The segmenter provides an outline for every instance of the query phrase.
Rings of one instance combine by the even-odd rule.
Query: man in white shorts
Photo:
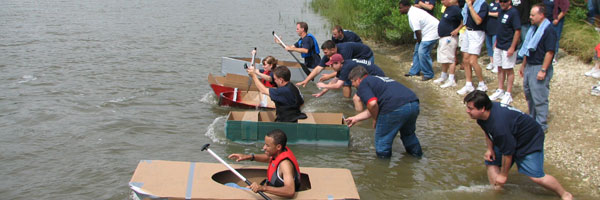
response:
[[[500,6],[502,9],[498,18],[500,25],[494,49],[494,64],[498,69],[498,82],[499,80],[498,89],[489,98],[493,101],[501,98],[501,104],[509,104],[512,102],[512,98],[511,94],[514,80],[514,68],[516,61],[517,54],[515,50],[519,42],[521,29],[520,17],[518,11],[512,5],[511,0],[500,0]],[[506,93],[504,90],[504,83],[506,79]]]
[[[438,44],[437,56],[437,60],[442,66],[442,71],[440,77],[433,82],[439,84],[445,81],[446,82],[440,86],[444,88],[456,86],[454,77],[455,67],[455,60],[458,36],[457,37],[459,31],[462,27],[462,20],[461,9],[458,5],[457,0],[442,0],[442,3],[446,8],[438,25],[438,35],[441,37]]]
[[[488,13],[488,4],[483,0],[466,0],[466,2],[462,12],[463,18],[463,22],[466,26],[465,37],[461,45],[461,50],[463,53],[463,62],[466,78],[466,82],[464,87],[457,91],[457,94],[464,95],[475,90],[472,84],[472,70],[474,70],[479,82],[477,89],[482,91],[486,91],[488,87],[484,84],[481,68],[478,63],[478,58],[485,39],[485,20]]]

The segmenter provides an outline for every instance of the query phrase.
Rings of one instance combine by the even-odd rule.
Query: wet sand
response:
[[[590,95],[591,87],[600,80],[582,75],[591,68],[593,64],[586,64],[574,57],[567,55],[561,50],[559,54],[558,64],[554,65],[554,74],[550,84],[549,128],[545,140],[545,167],[552,166],[568,172],[569,176],[560,178],[579,183],[578,188],[588,188],[591,196],[600,196],[600,171],[598,165],[600,158],[600,138],[598,134],[600,130],[598,123],[600,116],[600,97]],[[397,78],[410,70],[414,45],[394,46],[383,44],[376,44],[369,41],[369,46],[380,55],[388,57],[398,62],[398,67],[393,72]],[[456,73],[457,86],[443,89],[432,81],[440,76],[441,68],[439,63],[434,62],[435,78],[425,82],[421,82],[421,76],[404,78],[417,84],[426,85],[433,91],[440,93],[440,97],[445,95],[452,106],[464,106],[462,102],[463,96],[456,93],[465,83],[464,71],[459,69]],[[515,68],[515,78],[513,90],[513,101],[511,105],[525,112],[528,110],[523,90],[522,78],[517,74],[522,65],[518,64]],[[490,60],[486,55],[479,58],[479,63],[482,68],[484,80],[488,87],[487,95],[491,95],[498,87],[497,74],[485,69]],[[478,80],[473,72],[473,84],[477,84]],[[435,48],[432,52],[432,56],[435,62]],[[466,113],[464,119],[468,119]],[[457,69],[461,68],[457,64]]]

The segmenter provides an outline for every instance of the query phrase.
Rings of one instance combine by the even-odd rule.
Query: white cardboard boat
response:
[[[232,182],[245,187],[245,183],[240,180],[222,164],[218,163],[188,162],[153,160],[141,160],[138,165],[129,183],[133,199],[263,199],[260,195],[251,191],[225,186],[224,183]],[[352,176],[350,170],[337,168],[322,168],[300,167],[302,184],[294,199],[360,199],[359,195]],[[266,178],[266,166],[251,166],[231,165],[241,174],[251,182],[259,182]],[[265,193],[272,199],[283,199],[280,197]]]

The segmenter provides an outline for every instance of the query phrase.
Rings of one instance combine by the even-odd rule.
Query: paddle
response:
[[[312,72],[307,68],[307,66],[299,61],[299,60],[292,52],[288,51],[293,57],[301,66],[302,69],[306,75],[308,75]],[[277,36],[274,31],[272,33],[274,37],[278,40],[281,46],[285,49],[286,46],[280,38],[280,37]]]
[[[251,66],[253,66],[256,70],[255,63],[255,59],[256,53],[254,52],[258,49],[255,47],[254,46],[254,51],[252,53]],[[251,76],[250,76],[248,81],[248,85],[246,93],[247,94],[250,88],[253,81]],[[244,64],[244,68],[247,68],[247,66],[248,65]]]
[[[243,181],[248,185],[250,186],[252,183],[250,182],[243,176],[228,164],[218,156],[211,150],[208,148],[210,144],[206,144],[202,147],[201,151],[203,151],[207,150],[212,156],[223,164],[239,178]],[[262,192],[258,192],[263,198],[267,200],[272,200]]]

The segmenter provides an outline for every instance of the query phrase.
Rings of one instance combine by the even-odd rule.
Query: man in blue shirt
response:
[[[485,30],[486,38],[485,38],[487,54],[490,58],[490,62],[486,69],[491,70],[496,73],[498,69],[493,66],[494,52],[494,44],[496,40],[496,36],[498,33],[498,28],[500,27],[500,23],[498,21],[499,14],[501,9],[500,7],[499,0],[496,0],[489,3],[489,10],[486,22],[486,26]]]
[[[321,47],[323,51],[324,56],[319,63],[304,80],[296,84],[297,86],[301,86],[305,87],[308,82],[313,79],[321,72],[323,68],[327,66],[326,63],[329,61],[330,57],[337,53],[341,54],[344,60],[353,59],[367,60],[369,64],[374,62],[374,55],[372,50],[366,45],[361,43],[351,42],[347,42],[336,44],[331,40],[328,40],[323,43]],[[330,79],[334,77],[337,73],[333,73],[321,76],[321,81]]]
[[[276,106],[276,122],[296,122],[300,119],[305,119],[307,116],[299,110],[304,103],[302,95],[296,86],[290,82],[291,73],[286,66],[279,66],[273,70],[273,80],[276,84],[278,88],[266,88],[257,77],[254,67],[250,66],[247,70],[248,73],[257,87],[260,93],[268,95],[275,104]]]
[[[334,41],[335,44],[346,42],[353,42],[362,43],[362,41],[360,37],[355,33],[349,30],[343,30],[341,26],[337,25],[332,29],[332,39],[330,40]]]
[[[539,28],[546,19],[544,15],[545,9],[543,5],[537,4],[532,7],[530,13],[530,17],[532,25],[529,31],[535,35],[537,31],[542,31],[543,34],[534,50],[528,50],[528,56],[523,56],[523,63],[519,73],[522,78],[523,76],[523,87],[527,102],[528,102],[529,115],[541,124],[542,128],[546,131],[548,127],[547,120],[549,99],[549,86],[553,73],[552,61],[556,48],[557,35],[552,26],[548,26],[544,29]],[[527,48],[528,41],[526,37],[522,48]],[[533,36],[530,40],[533,40]]]
[[[572,199],[572,195],[564,189],[556,179],[552,176],[544,173],[543,166],[544,151],[543,147],[544,139],[544,133],[540,125],[532,118],[518,110],[507,105],[491,101],[485,92],[481,91],[473,91],[463,98],[467,108],[466,111],[472,119],[476,119],[478,124],[484,131],[486,138],[487,150],[484,155],[485,162],[489,181],[496,189],[500,189],[507,181],[509,171],[512,165],[516,163],[520,173],[526,175],[534,182],[556,193],[563,199]]]
[[[465,6],[463,8],[463,22],[466,26],[465,36],[460,46],[463,53],[463,60],[462,65],[464,66],[466,82],[464,87],[456,92],[460,95],[464,95],[476,89],[475,88],[472,83],[472,69],[479,80],[477,90],[486,91],[487,87],[484,82],[481,68],[478,63],[478,58],[485,39],[485,22],[488,12],[488,4],[483,0],[466,0]]]
[[[515,52],[520,38],[521,25],[518,11],[510,4],[512,4],[511,0],[500,0],[500,3],[502,10],[499,16],[500,27],[499,28],[493,55],[494,67],[497,67],[498,71],[498,88],[495,93],[490,96],[491,101],[501,98],[501,103],[506,104],[510,104],[512,101],[512,95],[511,95],[514,79],[514,68],[516,61],[517,53]],[[504,90],[504,85],[505,79],[507,87],[506,92]]]
[[[318,45],[316,38],[311,34],[307,33],[308,29],[307,23],[303,22],[297,22],[296,29],[297,34],[301,37],[296,44],[284,47],[288,51],[294,51],[300,53],[303,58],[304,58],[306,67],[313,69],[319,63],[321,59]]]
[[[446,82],[439,87],[444,88],[457,86],[454,78],[456,49],[458,44],[458,36],[459,30],[463,27],[462,20],[461,10],[456,0],[442,0],[442,3],[446,8],[442,16],[438,25],[438,34],[440,38],[438,43],[437,56],[437,60],[441,65],[442,71],[440,77],[433,82],[440,85],[444,81]]]
[[[393,140],[399,131],[407,153],[420,158],[423,154],[419,141],[415,133],[416,125],[416,121],[419,114],[419,100],[415,94],[410,89],[388,77],[370,76],[363,66],[358,66],[351,71],[349,77],[354,87],[357,88],[357,95],[364,104],[366,104],[367,109],[356,115],[345,120],[349,127],[353,126],[357,122],[371,118],[373,119],[373,128],[375,128],[375,146],[377,157],[387,158],[391,157]]]

